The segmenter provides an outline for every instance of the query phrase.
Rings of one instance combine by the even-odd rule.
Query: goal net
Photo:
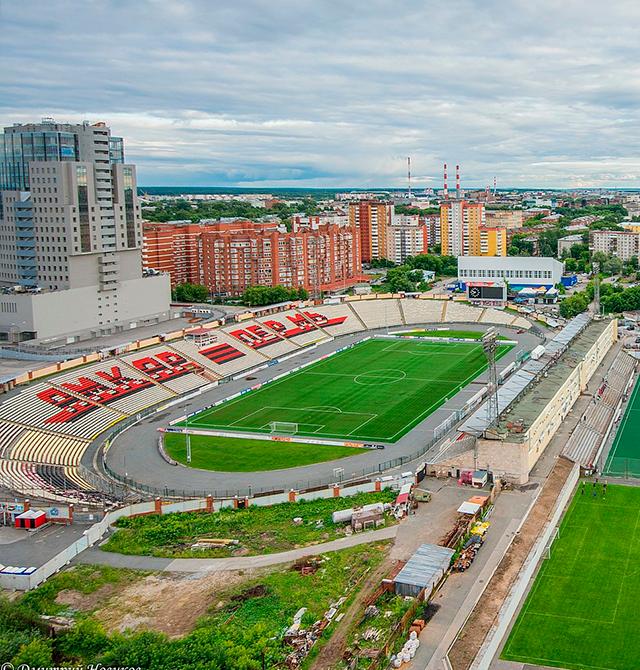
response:
[[[298,430],[298,423],[290,422],[284,422],[274,421],[269,424],[272,433],[295,434]]]

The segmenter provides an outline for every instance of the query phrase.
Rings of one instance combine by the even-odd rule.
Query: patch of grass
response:
[[[459,338],[480,340],[486,332],[484,331],[452,330],[415,330],[408,332],[398,333],[399,336],[406,337],[427,337],[450,338]],[[498,340],[507,340],[510,339],[502,335],[498,335]]]
[[[280,632],[291,624],[293,616],[302,606],[308,609],[302,619],[302,626],[306,627],[321,618],[331,603],[348,594],[359,581],[365,572],[376,567],[384,558],[389,545],[387,541],[358,546],[327,554],[323,556],[316,572],[305,576],[291,567],[275,571],[236,588],[222,598],[223,604],[212,611],[210,617],[202,621],[202,625],[227,625],[232,611],[236,626],[251,625],[268,622],[274,631]],[[245,595],[257,591],[258,595],[250,598]],[[342,611],[346,609],[343,604]]]
[[[270,433],[272,421],[298,423],[297,433],[312,436],[371,441],[394,442],[429,415],[486,369],[485,357],[479,344],[462,342],[458,343],[398,340],[374,339],[359,344],[221,405],[204,411],[189,419],[189,426],[247,432]],[[498,358],[510,350],[510,345],[499,346]]]
[[[294,614],[302,607],[308,608],[301,621],[305,627],[320,619],[333,603],[341,597],[347,598],[340,609],[344,612],[360,587],[367,572],[376,568],[386,557],[390,544],[383,542],[349,548],[320,557],[315,574],[305,576],[288,565],[265,571],[259,576],[242,584],[210,595],[214,604],[189,634],[173,640],[154,630],[107,634],[91,612],[75,613],[75,626],[50,639],[38,615],[50,612],[57,594],[68,588],[89,594],[108,584],[117,584],[144,573],[105,567],[79,566],[68,569],[51,578],[46,584],[12,602],[0,595],[0,659],[16,666],[21,663],[34,667],[89,665],[142,667],[148,670],[199,670],[203,668],[241,668],[247,670],[259,670],[263,662],[267,668],[281,667],[291,648],[283,643],[283,633],[292,622]],[[325,644],[336,623],[329,626],[317,644]]]
[[[550,559],[545,559],[503,651],[503,658],[523,663],[565,668],[571,670],[637,670],[640,657],[640,637],[637,633],[637,604],[640,597],[640,572],[637,565],[637,557],[640,552],[640,488],[608,485],[606,496],[602,496],[602,486],[598,484],[594,498],[592,483],[587,483],[583,494],[580,486],[560,527],[559,537],[552,543]]]
[[[613,444],[609,454],[605,468],[605,472],[619,476],[640,475],[640,446],[638,440],[638,434],[640,430],[640,381],[637,381],[626,408],[624,416],[617,430]]]
[[[226,472],[252,472],[291,468],[353,456],[364,453],[360,449],[333,445],[323,445],[293,442],[198,435],[191,435],[191,462],[189,467]],[[186,435],[174,433],[166,433],[164,437],[165,447],[171,458],[186,465]]]
[[[334,511],[376,502],[390,502],[397,496],[393,490],[386,489],[378,493],[364,493],[342,498],[331,498],[280,504],[267,507],[251,506],[245,510],[226,508],[212,514],[200,513],[176,513],[165,515],[150,515],[120,519],[116,524],[118,529],[101,548],[106,551],[135,555],[148,555],[171,558],[200,556],[205,557],[222,557],[236,555],[254,555],[284,551],[294,548],[333,540],[344,535],[344,525],[332,523],[331,515]],[[201,550],[192,550],[191,545],[202,537],[236,539],[241,543],[237,547]],[[297,516],[304,521],[299,525],[292,523]],[[387,524],[394,523],[393,517],[388,516]]]

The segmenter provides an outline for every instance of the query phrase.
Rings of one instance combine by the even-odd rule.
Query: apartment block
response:
[[[472,203],[459,198],[442,203],[440,209],[441,250],[443,255],[460,256],[506,256],[507,238],[505,229],[486,225],[485,207],[483,203]]]
[[[427,239],[428,247],[432,248],[437,245],[441,245],[441,231],[440,216],[437,214],[433,215],[425,215],[421,217],[424,222],[427,229]]]
[[[394,215],[392,223],[387,229],[387,241],[386,245],[387,253],[387,258],[399,264],[403,263],[408,257],[420,254],[427,253],[428,247],[428,228],[422,218],[417,215]]]
[[[631,260],[632,257],[640,257],[640,233],[629,230],[622,231],[602,230],[595,230],[590,232],[589,239],[589,245],[591,253],[601,252],[606,254],[615,256],[625,262]]]
[[[374,259],[387,258],[387,228],[391,225],[394,214],[394,204],[376,200],[359,200],[349,203],[349,224],[358,228],[359,232],[362,261],[367,263]]]
[[[144,228],[144,256],[145,267],[169,273],[173,285],[187,281],[202,283],[215,295],[231,296],[240,294],[250,286],[271,286],[282,285],[288,288],[303,287],[312,292],[344,288],[361,280],[361,262],[358,230],[353,226],[341,226],[334,224],[321,224],[311,227],[296,225],[291,232],[274,222],[258,222],[237,220],[189,224],[183,222],[147,223]]]
[[[502,227],[506,229],[514,229],[521,228],[523,225],[524,219],[522,210],[493,210],[487,209],[485,215],[486,225],[493,227]]]

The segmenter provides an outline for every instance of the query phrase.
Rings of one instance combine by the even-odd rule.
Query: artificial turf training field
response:
[[[618,429],[604,469],[607,474],[625,476],[640,476],[640,442],[638,438],[640,431],[640,379],[636,383],[630,398],[622,421]],[[640,660],[638,665],[640,669]]]
[[[345,350],[254,391],[190,418],[188,427],[260,433],[272,433],[272,422],[288,422],[297,424],[296,434],[317,437],[394,442],[460,390],[487,367],[481,344],[469,343],[426,342],[385,339],[372,339]],[[504,355],[511,346],[499,346],[498,356]]]
[[[534,584],[503,651],[503,658],[524,663],[565,668],[571,670],[638,670],[640,666],[640,637],[638,633],[637,612],[640,599],[640,488],[609,485],[605,497],[599,484],[594,499],[592,484],[588,482],[583,495],[579,487],[560,527],[560,534],[551,547],[551,557],[544,561]]]

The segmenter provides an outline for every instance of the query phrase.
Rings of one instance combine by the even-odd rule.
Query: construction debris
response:
[[[484,541],[484,537],[490,525],[489,522],[477,522],[472,526],[470,536],[464,544],[459,555],[454,562],[452,568],[455,571],[462,572],[468,569],[471,565]]]
[[[366,619],[367,618],[371,618],[376,616],[379,614],[379,610],[376,606],[372,604],[367,607],[364,614]]]
[[[237,546],[240,544],[238,540],[226,538],[199,538],[195,543],[191,545],[191,549],[204,549],[223,548],[233,546]]]
[[[334,618],[337,623],[344,617],[344,613],[338,613],[338,609],[346,602],[346,597],[342,596],[333,602],[324,614],[323,618],[317,621],[308,629],[302,628],[302,619],[308,608],[303,607],[298,610],[293,618],[292,624],[284,634],[284,643],[292,647],[292,651],[286,656],[285,665],[292,670],[299,668],[315,643],[321,636],[324,630]],[[305,561],[299,561],[293,568],[306,575],[305,570],[313,569],[315,571],[319,565],[326,561],[329,557],[313,557]]]

